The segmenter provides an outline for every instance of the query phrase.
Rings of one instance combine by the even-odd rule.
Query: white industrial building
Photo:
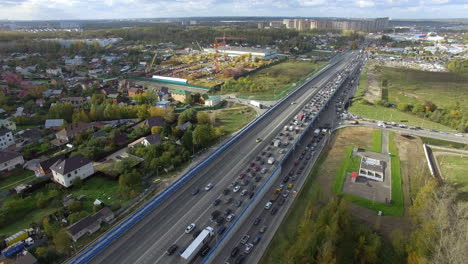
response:
[[[383,182],[384,180],[384,165],[385,163],[383,161],[366,157],[363,157],[361,161],[359,172],[359,176],[378,181]]]
[[[254,57],[260,57],[264,59],[264,60],[268,60],[276,58],[278,53],[276,49],[263,49],[259,48],[239,47],[224,46],[222,47],[218,47],[218,52],[221,54],[225,54],[229,56],[235,57],[247,54],[251,54]],[[206,53],[215,53],[217,49],[213,48],[205,48],[202,50]]]
[[[62,185],[68,187],[73,184],[73,180],[77,178],[84,179],[94,174],[94,170],[92,162],[88,159],[82,156],[78,155],[68,159],[60,160],[53,164],[50,168],[53,176],[53,180]]]
[[[205,107],[212,107],[216,106],[221,103],[222,99],[221,96],[217,95],[215,96],[209,96],[209,98],[205,100]]]

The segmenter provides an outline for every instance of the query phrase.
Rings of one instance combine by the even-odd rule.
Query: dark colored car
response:
[[[227,204],[228,204],[232,203],[234,199],[231,197],[230,197],[226,199],[225,202]]]
[[[201,232],[201,230],[197,230],[193,233],[192,237],[193,235],[193,238],[199,237],[198,236]]]
[[[271,214],[271,215],[275,215],[277,213],[278,209],[277,207],[276,207],[272,209]]]
[[[253,225],[258,225],[261,221],[261,219],[262,218],[258,217],[254,220]]]
[[[214,206],[216,206],[220,204],[221,200],[220,199],[216,199],[213,203]]]
[[[223,234],[226,229],[227,228],[223,225],[221,225],[218,229],[218,231],[217,231],[219,235]]]
[[[249,198],[252,199],[255,193],[256,192],[252,192],[249,194]]]
[[[193,195],[197,195],[199,193],[200,189],[198,188],[196,188],[192,190],[191,194]]]
[[[230,255],[232,256],[230,257],[234,257],[237,256],[238,253],[240,249],[239,250],[239,246],[238,248],[237,246],[233,248]]]
[[[166,252],[167,255],[173,255],[178,248],[179,247],[175,244],[174,244],[168,248]]]
[[[223,190],[223,194],[225,195],[229,194],[230,190],[227,188]]]
[[[227,208],[224,213],[225,216],[229,215],[232,211],[230,208]]]
[[[278,203],[280,206],[284,204],[285,200],[285,198],[281,198]]]
[[[287,177],[284,177],[282,182],[285,183],[289,181],[289,176],[285,176]]]
[[[241,254],[235,261],[234,263],[237,264],[241,264],[243,263],[245,259],[245,255],[243,254]]]
[[[242,200],[236,200],[235,202],[235,206],[240,207],[242,204]]]
[[[258,161],[262,158],[260,156],[256,156],[255,160]]]
[[[207,245],[205,245],[205,247],[204,245],[200,251],[200,255],[203,257],[206,256],[211,248]]]
[[[258,182],[263,178],[260,176],[256,176],[255,179],[256,182]]]

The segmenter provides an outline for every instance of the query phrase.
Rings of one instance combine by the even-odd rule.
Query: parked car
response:
[[[191,193],[193,196],[198,194],[200,190],[199,188],[194,188],[196,189],[193,189]]]
[[[261,221],[261,217],[258,217],[254,220],[253,225],[258,225]]]
[[[245,249],[245,253],[249,254],[252,250],[254,246],[252,243],[250,243],[246,245]]]
[[[179,247],[175,244],[172,245],[167,249],[166,254],[169,255],[173,255],[174,253],[178,248]]]

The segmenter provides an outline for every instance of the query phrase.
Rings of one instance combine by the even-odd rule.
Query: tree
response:
[[[195,121],[197,116],[197,112],[196,109],[192,108],[189,108],[180,113],[178,119],[178,125],[183,124],[188,121],[194,122]]]
[[[160,126],[153,126],[151,129],[151,134],[161,134],[161,133],[163,130],[164,129]]]
[[[182,141],[183,147],[187,150],[191,152],[193,151],[193,134],[191,130],[186,130],[183,136],[182,137]]]
[[[200,147],[205,147],[209,145],[209,144],[214,138],[212,127],[208,125],[201,124],[197,125],[193,133],[193,143]]]
[[[401,229],[394,229],[390,234],[390,238],[392,246],[396,253],[400,256],[404,256],[406,252],[406,248],[407,240],[405,235],[402,231]]]
[[[164,117],[165,115],[165,109],[161,107],[152,107],[148,109],[148,112],[151,117],[156,117],[156,116],[160,117]]]
[[[55,247],[57,250],[59,252],[63,254],[69,254],[70,250],[71,252],[72,241],[70,237],[67,233],[65,228],[62,228],[53,238],[53,242]]]
[[[404,112],[410,111],[411,109],[410,105],[406,103],[400,103],[397,105],[397,109]]]
[[[423,114],[425,111],[425,107],[421,104],[419,103],[415,103],[417,104],[414,104],[412,111],[415,114]]]
[[[54,237],[55,234],[60,230],[60,226],[56,223],[51,221],[49,218],[50,217],[44,217],[42,223],[43,228],[45,233],[48,237]]]
[[[207,113],[203,112],[198,112],[197,115],[197,121],[199,125],[209,125],[211,124],[211,120],[209,115]]]
[[[82,208],[82,204],[81,202],[76,200],[76,201],[71,202],[69,206],[68,207],[68,208],[70,211],[75,213],[80,211]]]

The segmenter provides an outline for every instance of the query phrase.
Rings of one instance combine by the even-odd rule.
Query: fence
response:
[[[240,130],[238,134],[227,141],[205,159],[193,167],[184,175],[175,181],[158,195],[150,200],[143,206],[118,224],[111,230],[98,240],[93,245],[86,249],[69,263],[76,264],[86,263],[126,231],[135,225],[139,220],[145,216],[170,195],[179,189],[184,184],[188,181],[209,163],[216,158],[241,137],[249,130],[256,125],[272,112],[285,100],[286,100],[307,85],[306,84],[314,79],[327,69],[336,64],[336,61],[331,64],[332,59],[329,64],[323,67],[319,70],[318,74],[313,77],[303,84],[264,113],[258,118],[249,123],[247,126]]]

